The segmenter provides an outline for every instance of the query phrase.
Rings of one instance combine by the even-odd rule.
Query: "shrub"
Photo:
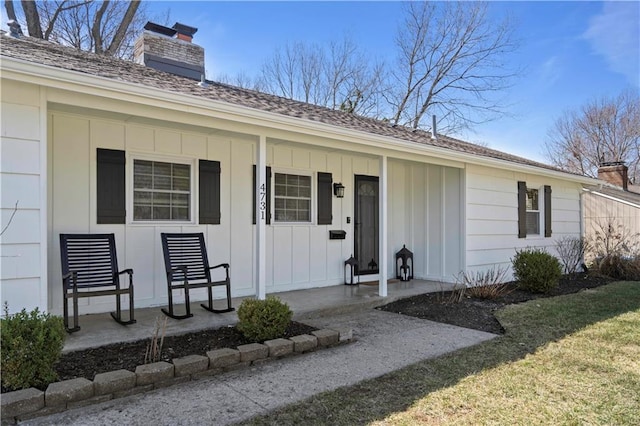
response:
[[[615,279],[624,280],[640,280],[640,255],[633,256],[610,255],[601,259],[595,264],[597,272],[601,274]]]
[[[246,299],[242,302],[237,311],[239,321],[238,324],[238,330],[247,338],[253,341],[258,342],[278,338],[283,336],[291,320],[293,314],[288,305],[282,302],[277,298],[273,296],[268,296],[266,300]]]
[[[33,387],[42,388],[58,379],[54,366],[61,354],[65,336],[65,332],[62,318],[39,312],[37,308],[28,313],[25,309],[13,315],[8,315],[8,309],[5,303],[5,316],[0,321],[1,345],[1,377],[2,387],[9,390],[15,390]]]
[[[548,292],[558,286],[559,280],[562,274],[559,260],[543,250],[530,248],[517,251],[512,261],[514,272],[514,276],[517,281],[520,288],[533,292],[542,293]]]
[[[564,236],[556,241],[555,245],[558,256],[563,266],[564,273],[568,274],[572,274],[576,273],[578,268],[584,261],[585,251],[589,250],[589,244],[585,239],[580,237]]]
[[[466,293],[469,297],[483,299],[495,299],[513,291],[505,281],[506,279],[507,269],[499,266],[494,266],[486,270],[474,273],[468,272],[461,272],[456,279],[456,282],[463,285]]]

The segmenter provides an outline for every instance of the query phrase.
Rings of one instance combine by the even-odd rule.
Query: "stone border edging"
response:
[[[240,346],[236,349],[226,348],[207,351],[206,356],[194,355],[173,359],[171,363],[162,361],[137,366],[135,372],[120,370],[97,374],[92,381],[85,378],[79,378],[51,383],[44,392],[34,388],[30,388],[2,394],[0,417],[3,425],[57,413],[65,410],[108,401],[206,377],[284,357],[308,352],[352,341],[352,330],[342,330],[320,329],[308,334],[265,341],[264,344],[254,343]]]

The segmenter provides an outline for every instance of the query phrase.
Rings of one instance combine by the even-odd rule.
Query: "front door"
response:
[[[378,196],[379,192],[378,177],[359,175],[355,175],[355,182],[354,237],[354,249],[355,257],[359,263],[356,269],[357,275],[375,274],[379,273],[378,219],[379,215]]]

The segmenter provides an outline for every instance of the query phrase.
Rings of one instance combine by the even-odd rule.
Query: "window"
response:
[[[540,219],[539,204],[538,189],[531,189],[527,188],[526,195],[526,229],[527,235],[540,235]]]
[[[518,238],[525,238],[529,235],[541,235],[541,212],[544,212],[544,237],[551,237],[552,233],[552,212],[551,208],[552,198],[552,191],[550,186],[544,185],[544,197],[541,203],[538,189],[528,188],[526,182],[520,181],[518,183]]]
[[[186,164],[134,159],[133,188],[133,221],[191,221],[191,164]]]
[[[311,222],[311,196],[312,192],[311,183],[311,176],[279,173],[275,173],[275,193],[274,197],[275,207],[275,222]]]

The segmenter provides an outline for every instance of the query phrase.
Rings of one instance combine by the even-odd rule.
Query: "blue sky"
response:
[[[498,19],[508,13],[514,21],[520,48],[510,58],[512,65],[524,71],[504,97],[510,105],[510,116],[480,126],[462,136],[466,141],[486,143],[489,147],[544,162],[544,141],[556,118],[569,109],[576,109],[592,98],[615,95],[627,88],[640,89],[640,2],[579,2],[491,2],[490,11]],[[339,39],[347,34],[373,59],[381,58],[391,62],[395,53],[393,39],[402,15],[400,2],[241,2],[195,1],[191,2],[157,1],[150,4],[152,13],[170,9],[170,26],[176,21],[200,28],[193,41],[205,48],[207,76],[214,78],[221,74],[234,75],[241,72],[254,76],[263,63],[276,49],[292,41],[316,42],[320,44]]]

